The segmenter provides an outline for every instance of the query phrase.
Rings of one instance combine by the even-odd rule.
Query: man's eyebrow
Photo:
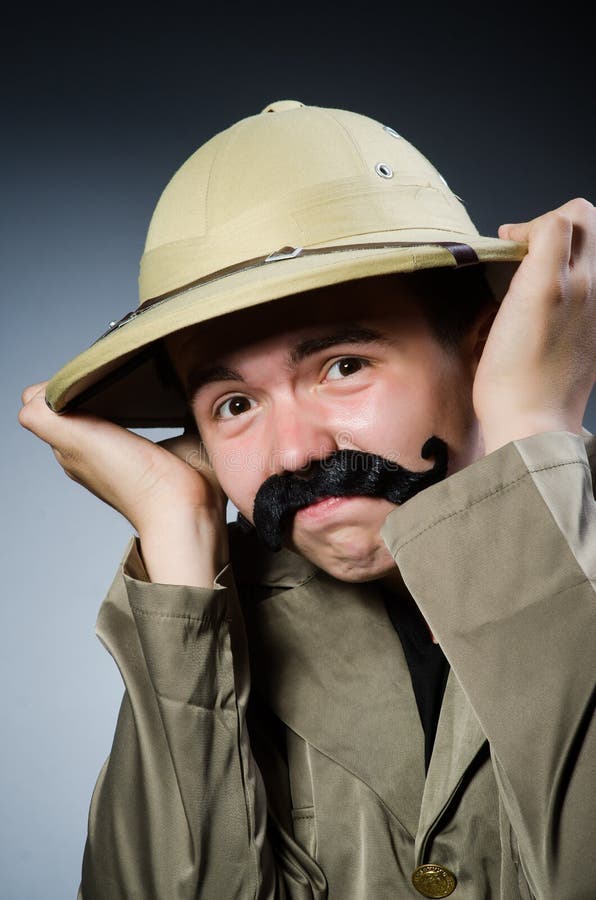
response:
[[[210,383],[221,381],[237,381],[244,382],[245,380],[239,372],[230,368],[220,365],[215,365],[206,368],[198,366],[192,368],[187,376],[185,385],[188,398],[192,398],[199,389]]]
[[[319,352],[340,344],[364,344],[376,342],[388,343],[388,337],[381,332],[374,329],[356,326],[349,326],[316,338],[308,338],[301,341],[292,348],[289,354],[289,360],[292,365],[296,365],[306,358]]]
[[[303,339],[291,348],[288,355],[289,364],[293,367],[308,357],[337,345],[342,344],[364,344],[376,342],[388,343],[388,337],[381,332],[374,329],[357,326],[347,326],[328,334],[321,335],[320,337]],[[196,366],[191,369],[186,378],[185,383],[187,397],[192,398],[201,388],[210,383],[222,381],[233,381],[245,383],[245,379],[240,372],[222,365],[216,365],[206,367]]]

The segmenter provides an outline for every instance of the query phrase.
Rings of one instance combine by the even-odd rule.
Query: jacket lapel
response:
[[[424,843],[439,817],[448,805],[469,767],[486,741],[486,737],[467,698],[454,673],[450,670],[446,686],[431,759],[424,789],[416,847],[417,859],[421,854]]]
[[[424,738],[403,649],[387,613],[383,596],[373,583],[349,585],[332,578],[301,557],[285,549],[273,555],[264,549],[253,535],[245,535],[233,524],[230,529],[232,563],[241,594],[250,647],[252,688],[290,729],[366,783],[382,800],[408,833],[416,838],[417,855],[486,739],[453,670],[449,672],[428,775],[424,771]]]
[[[300,585],[274,594],[245,606],[253,687],[280,719],[307,742],[361,779],[378,795],[411,836],[417,832],[424,781],[424,749],[423,734],[400,641],[391,625],[380,593],[371,585],[347,585],[320,573]]]

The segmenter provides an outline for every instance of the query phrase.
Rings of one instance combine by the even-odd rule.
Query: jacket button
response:
[[[457,882],[456,878],[452,872],[440,865],[434,864],[425,864],[416,868],[412,875],[412,883],[419,893],[428,898],[442,898],[447,897],[452,894],[455,889]]]

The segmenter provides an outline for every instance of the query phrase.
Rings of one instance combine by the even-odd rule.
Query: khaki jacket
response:
[[[137,537],[133,537],[98,616],[97,633],[119,666],[126,687],[110,757],[100,774],[92,800],[79,899],[84,900],[402,900],[424,896],[474,900],[592,900],[596,897],[596,732],[592,716],[595,676],[596,514],[589,463],[596,464],[596,440],[562,432],[538,435],[508,445],[414,497],[387,517],[382,533],[408,587],[441,644],[451,666],[428,775],[424,773],[423,734],[403,652],[375,583],[352,585],[335,580],[292,553],[269,554],[231,525],[232,560],[211,589],[149,583]]]

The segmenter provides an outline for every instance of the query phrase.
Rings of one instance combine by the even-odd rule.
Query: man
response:
[[[577,199],[529,223],[501,226],[500,239],[482,238],[434,168],[391,129],[356,114],[281,101],[213,138],[182,167],[163,194],[151,223],[141,273],[141,304],[52,379],[24,390],[20,422],[50,444],[65,472],[122,513],[136,530],[98,618],[98,634],[120,666],[126,687],[111,754],[93,794],[80,897],[92,898],[333,898],[446,897],[538,900],[593,897],[596,873],[591,847],[594,830],[594,504],[590,469],[595,443],[582,435],[582,418],[595,379],[596,303],[594,285],[596,218],[592,204]],[[155,445],[122,425],[187,424],[186,435]],[[244,523],[225,528],[226,498],[235,502]]]

